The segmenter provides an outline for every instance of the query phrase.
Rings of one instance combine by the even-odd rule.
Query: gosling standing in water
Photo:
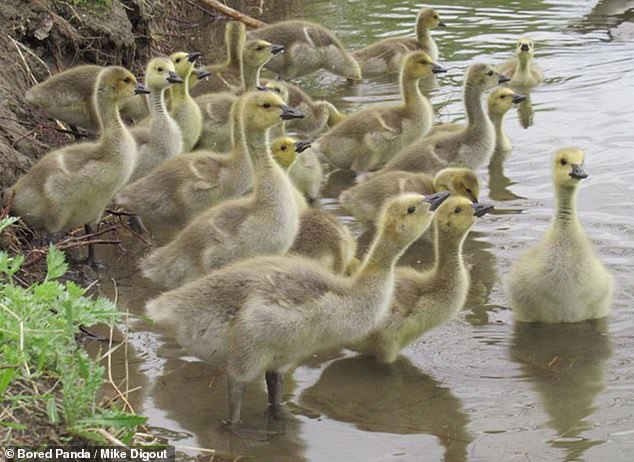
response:
[[[453,195],[439,207],[434,216],[435,238],[435,258],[433,268],[423,273],[407,267],[398,267],[395,272],[396,282],[390,313],[386,320],[368,336],[350,347],[351,349],[375,356],[379,361],[389,363],[395,361],[402,349],[428,331],[452,319],[463,306],[466,300],[470,282],[469,275],[463,260],[462,249],[464,241],[470,229],[477,219],[493,209],[493,205],[474,203],[463,197]]]
[[[588,176],[584,169],[584,152],[577,148],[566,148],[556,152],[553,161],[553,177],[557,202],[555,212],[549,227],[539,243],[527,251],[513,266],[507,288],[516,321],[549,323],[576,322],[605,317],[609,313],[614,281],[612,276],[597,257],[577,217],[576,198],[580,181]]]
[[[530,38],[519,38],[516,48],[516,57],[499,66],[499,71],[511,78],[509,85],[517,87],[533,87],[539,85],[544,79],[543,71],[533,63],[534,47],[534,43]]]
[[[386,204],[379,219],[377,235],[363,264],[354,276],[347,278],[336,275],[309,259],[293,256],[262,256],[237,262],[148,302],[146,309],[151,318],[174,331],[178,342],[190,353],[217,367],[224,369],[228,375],[229,423],[231,430],[240,434],[240,415],[243,394],[248,383],[265,375],[268,389],[269,405],[274,417],[279,415],[282,408],[282,373],[319,350],[340,346],[371,332],[387,314],[394,287],[394,265],[406,248],[426,230],[433,216],[431,212],[446,198],[447,192],[434,197],[411,194],[398,196]]]

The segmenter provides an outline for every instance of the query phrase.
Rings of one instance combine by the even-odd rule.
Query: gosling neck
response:
[[[496,147],[503,147],[507,144],[505,140],[508,140],[503,128],[503,122],[504,114],[502,114],[489,110],[488,115],[489,119],[493,125],[495,131]]]
[[[413,110],[419,107],[424,100],[424,97],[420,91],[418,83],[421,78],[414,78],[408,75],[404,72],[401,72],[400,81],[400,86],[405,108],[409,110]]]
[[[416,33],[417,41],[420,47],[424,50],[433,40],[430,31],[425,25],[423,20],[419,20],[416,25]]]
[[[150,93],[148,96],[148,101],[153,120],[156,120],[156,118],[165,118],[167,115],[167,111],[165,103],[165,88],[158,89],[154,88],[150,88]]]
[[[518,71],[521,73],[525,73],[529,71],[531,67],[531,64],[532,60],[530,55],[528,54],[523,54],[523,53],[518,56]]]
[[[467,83],[464,90],[464,101],[467,119],[467,130],[473,132],[478,132],[489,123],[488,119],[484,112],[481,101],[482,90],[478,87]]]
[[[394,242],[393,230],[388,231],[381,229],[377,234],[362,265],[357,274],[356,282],[365,282],[385,278],[392,274],[396,262],[404,252],[406,247],[398,244]]]
[[[246,138],[246,142],[253,167],[254,177],[254,194],[257,201],[261,201],[265,203],[283,203],[285,207],[290,207],[290,204],[294,204],[293,187],[286,173],[274,159],[269,147],[269,129],[265,129],[262,134],[258,133],[258,136],[250,136]]]
[[[462,272],[464,268],[462,253],[463,244],[467,233],[457,236],[440,230],[438,224],[435,225],[435,258],[434,262],[433,273],[437,279],[444,280],[454,278]]]
[[[183,83],[177,84],[172,85],[168,90],[170,98],[170,105],[174,105],[174,102],[180,102],[185,101],[191,99],[189,91],[189,84],[188,84],[191,73],[191,70],[186,76],[182,77],[184,81]]]
[[[123,132],[128,132],[120,116],[119,109],[119,105],[122,101],[118,101],[108,94],[97,90],[95,98],[95,106],[97,110],[101,135],[101,139],[105,142],[109,140],[116,141],[121,137]]]
[[[261,66],[254,67],[243,63],[241,73],[242,71],[242,86],[244,92],[253,91],[260,85],[259,78],[260,74]]]
[[[245,41],[241,30],[235,31],[226,37],[226,49],[227,57],[223,67],[231,69],[240,70],[242,61],[242,51]]]
[[[576,212],[576,201],[578,189],[577,187],[571,187],[557,186],[556,209],[553,221],[554,228],[558,230],[569,230],[580,226],[578,220]]]

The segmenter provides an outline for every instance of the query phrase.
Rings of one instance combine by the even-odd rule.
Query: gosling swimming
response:
[[[576,207],[576,199],[580,182],[588,176],[584,168],[585,153],[579,148],[564,148],[555,153],[552,165],[556,197],[556,207],[551,223],[540,241],[520,257],[512,267],[507,286],[515,321],[553,323],[576,322],[604,317],[609,314],[614,283],[614,279],[597,257],[578,219]]]

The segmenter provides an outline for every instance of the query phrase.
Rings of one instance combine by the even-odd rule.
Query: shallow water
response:
[[[485,187],[481,198],[494,202],[498,211],[479,220],[468,240],[465,253],[472,264],[473,285],[467,305],[458,318],[411,345],[393,366],[381,366],[367,359],[336,352],[315,357],[286,379],[286,398],[295,417],[286,424],[286,434],[263,443],[231,437],[219,427],[226,410],[224,378],[164,340],[144,322],[133,322],[130,337],[134,351],[131,364],[132,384],[144,387],[131,395],[138,412],[149,416],[149,424],[169,430],[176,445],[205,447],[267,461],[491,461],[631,461],[634,448],[634,362],[631,355],[634,307],[634,225],[631,194],[634,190],[634,147],[632,102],[634,98],[634,1],[519,1],[432,2],[449,28],[435,32],[443,65],[449,69],[431,96],[441,121],[461,119],[460,85],[466,65],[481,61],[498,64],[511,56],[516,38],[527,33],[536,41],[536,60],[548,77],[545,84],[532,92],[532,126],[525,130],[519,120],[531,118],[510,111],[504,124],[515,149],[507,160],[499,159],[479,172]],[[581,220],[617,281],[612,316],[605,322],[563,326],[514,326],[502,283],[513,260],[540,237],[551,215],[553,203],[549,161],[555,148],[576,144],[587,150],[586,165],[590,177],[582,183],[578,204]],[[279,1],[266,18],[302,17],[319,22],[337,32],[344,43],[355,49],[376,38],[409,33],[420,4],[412,0],[390,1],[367,0],[339,1]],[[352,86],[329,74],[316,74],[302,80],[309,92],[329,100],[347,112],[371,102],[398,99],[398,87],[390,80],[375,80]],[[141,314],[144,301],[155,293],[133,269],[137,250],[111,263],[114,270],[103,281],[104,290],[113,295],[111,277],[116,278],[119,305]],[[243,409],[245,422],[266,426],[264,384],[251,384]],[[334,197],[351,180],[345,175],[334,174],[326,187],[323,206],[336,212],[367,242],[368,234],[340,209]],[[411,264],[429,261],[424,245],[416,245],[404,259]]]

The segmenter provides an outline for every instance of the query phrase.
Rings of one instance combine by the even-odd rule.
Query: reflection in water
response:
[[[263,383],[252,382],[247,388],[243,404],[243,421],[251,428],[283,433],[273,437],[268,441],[256,441],[237,437],[228,432],[221,423],[227,416],[226,380],[224,375],[220,374],[205,363],[184,361],[173,357],[165,364],[163,376],[157,378],[151,393],[155,407],[165,411],[168,418],[176,422],[185,430],[195,435],[197,445],[204,448],[210,448],[237,456],[251,456],[263,461],[269,460],[294,462],[305,460],[302,455],[306,445],[299,436],[301,425],[297,418],[291,416],[284,422],[269,422],[267,411],[267,398]],[[284,380],[285,395],[290,394],[289,385],[293,384],[292,380]],[[160,355],[165,356],[166,351],[162,351]],[[173,351],[166,354],[173,355]]]
[[[530,90],[525,87],[515,87],[514,90],[520,94],[526,96],[526,99],[517,106],[517,110],[518,118],[522,127],[526,129],[533,126],[534,120],[534,111],[531,98],[531,94]]]
[[[390,365],[377,363],[373,358],[358,356],[333,362],[325,369],[316,383],[301,394],[300,399],[301,404],[315,409],[331,418],[345,422],[353,423],[359,429],[372,432],[383,432],[401,434],[427,434],[436,436],[445,449],[445,462],[467,461],[467,446],[473,440],[467,429],[470,417],[464,412],[462,402],[441,382],[422,372],[403,356]]]
[[[558,437],[548,442],[554,447],[563,449],[566,454],[565,461],[576,461],[590,447],[606,442],[583,438],[583,432],[594,426],[587,418],[596,410],[593,404],[596,397],[605,387],[606,375],[606,361],[611,354],[611,350],[606,319],[596,321],[568,324],[540,324],[516,323],[510,349],[511,359],[522,366],[522,370],[539,395],[544,409],[550,418],[548,425],[556,431]]]
[[[582,20],[572,24],[572,27],[583,32],[606,29],[610,40],[619,39],[625,40],[634,38],[634,1],[630,0],[599,0],[589,14],[585,15]]]
[[[492,156],[488,167],[489,179],[489,197],[494,200],[499,201],[507,201],[522,198],[509,190],[508,187],[514,184],[509,178],[505,176],[504,169],[504,164],[509,156],[511,151],[495,150]]]

